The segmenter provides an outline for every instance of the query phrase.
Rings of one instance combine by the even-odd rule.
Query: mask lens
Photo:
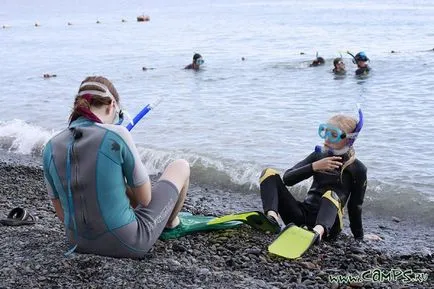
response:
[[[319,126],[318,133],[321,138],[322,138],[327,140],[332,143],[337,143],[341,141],[342,140],[343,132],[338,128],[326,124],[322,124]]]
[[[122,109],[119,108],[117,104],[114,105],[116,106],[115,117],[113,123],[117,125],[121,125],[124,119],[124,114],[122,110]]]
[[[325,139],[326,135],[326,126],[325,124],[321,124],[318,129],[318,134],[321,138]]]
[[[196,60],[196,64],[198,65],[202,65],[204,62],[205,61],[201,58],[199,58]]]

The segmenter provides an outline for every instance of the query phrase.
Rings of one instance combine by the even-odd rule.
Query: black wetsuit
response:
[[[184,69],[188,69],[199,70],[199,66],[196,66],[196,67],[192,64],[187,65]]]
[[[346,70],[338,70],[335,68],[332,70],[334,74],[339,75],[345,75],[346,74]]]
[[[262,181],[260,185],[263,207],[265,212],[272,210],[279,213],[283,221],[287,224],[292,222],[298,225],[306,225],[311,228],[318,224],[324,226],[326,235],[333,236],[340,232],[340,228],[337,215],[338,210],[329,200],[323,197],[324,193],[330,190],[334,192],[339,199],[342,209],[347,203],[351,230],[355,238],[363,238],[363,231],[361,213],[366,188],[367,174],[367,169],[362,162],[357,159],[344,170],[341,182],[341,177],[340,170],[329,172],[313,172],[312,163],[328,156],[328,154],[313,152],[306,158],[284,173],[283,181],[280,176],[276,174],[268,177]],[[296,201],[288,190],[286,186],[291,186],[313,176],[313,182],[311,187],[308,192],[307,196],[303,202]],[[343,155],[343,162],[347,160],[349,156]]]
[[[356,70],[355,73],[357,76],[362,75],[366,75],[370,72],[371,68],[368,66],[364,67],[361,67]]]

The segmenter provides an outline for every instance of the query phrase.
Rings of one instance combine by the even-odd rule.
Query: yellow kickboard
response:
[[[315,240],[315,233],[299,227],[295,225],[290,225],[282,231],[279,235],[268,247],[268,251],[273,254],[290,259],[298,258],[309,249]]]

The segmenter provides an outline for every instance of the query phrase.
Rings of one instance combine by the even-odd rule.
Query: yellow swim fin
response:
[[[316,233],[299,227],[293,224],[289,224],[279,235],[268,247],[268,251],[273,254],[290,259],[293,259],[301,257],[318,239],[319,237]]]
[[[267,231],[271,232],[276,233],[280,232],[280,225],[273,219],[269,218],[263,213],[259,211],[249,211],[251,212],[246,212],[234,214],[227,215],[215,218],[207,223],[210,225],[225,223],[231,221],[240,221],[253,227],[256,229],[263,231]]]

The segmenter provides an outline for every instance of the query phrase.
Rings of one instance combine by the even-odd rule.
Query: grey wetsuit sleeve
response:
[[[146,169],[142,162],[140,156],[129,131],[125,127],[121,126],[114,125],[110,125],[110,129],[113,130],[121,136],[125,143],[125,146],[122,150],[122,157],[123,159],[122,168],[124,172],[127,183],[130,187],[138,187],[144,184],[149,181],[149,177]]]

